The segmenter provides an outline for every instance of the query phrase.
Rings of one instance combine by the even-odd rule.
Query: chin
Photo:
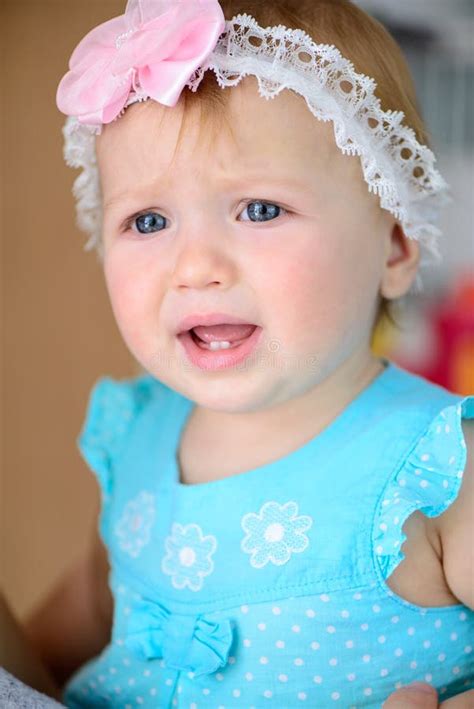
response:
[[[226,380],[223,375],[220,380],[214,376],[206,380],[205,376],[199,381],[192,375],[188,377],[173,378],[168,385],[174,388],[188,398],[192,400],[200,407],[224,414],[234,415],[243,414],[248,414],[270,408],[276,403],[275,398],[277,393],[281,388],[273,383],[265,382],[261,377],[258,381],[258,372],[256,376],[245,375],[240,382]]]

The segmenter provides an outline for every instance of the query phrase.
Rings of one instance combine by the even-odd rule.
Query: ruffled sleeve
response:
[[[150,399],[159,383],[148,374],[125,380],[115,380],[109,377],[102,377],[95,382],[89,396],[85,420],[81,431],[77,439],[77,444],[83,458],[95,474],[100,486],[104,503],[112,493],[114,482],[114,463],[120,455],[137,416]]]
[[[395,568],[404,558],[401,548],[407,536],[401,532],[405,521],[415,510],[419,510],[429,517],[435,517],[444,512],[457,497],[461,484],[467,457],[466,445],[461,423],[463,418],[474,419],[474,396],[467,396],[458,402],[443,408],[430,424],[425,432],[417,441],[403,464],[387,486],[378,505],[374,521],[372,541],[374,554],[384,579],[387,579]]]

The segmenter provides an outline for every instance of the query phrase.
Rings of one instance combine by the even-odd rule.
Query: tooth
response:
[[[210,343],[210,348],[213,350],[222,349],[226,349],[230,347],[231,346],[230,342],[224,341],[214,341]]]

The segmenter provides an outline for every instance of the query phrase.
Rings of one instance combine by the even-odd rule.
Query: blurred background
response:
[[[408,369],[459,393],[474,393],[474,241],[473,237],[474,169],[474,0],[398,0],[394,4],[381,0],[355,0],[357,4],[383,23],[402,47],[413,74],[421,107],[441,173],[451,187],[454,202],[444,210],[441,226],[443,237],[441,245],[442,262],[425,273],[423,294],[410,297],[403,303],[403,310],[396,319],[401,329],[388,325],[379,329],[374,348]]]
[[[87,237],[77,229],[71,187],[77,173],[63,164],[61,128],[65,119],[55,107],[56,89],[74,46],[91,28],[124,11],[125,0],[3,0],[0,4],[2,78],[1,145],[1,189],[3,304],[2,341],[2,463],[0,495],[1,586],[13,610],[22,619],[85,549],[100,505],[95,480],[80,456],[76,444],[91,387],[99,376],[126,377],[137,374],[137,366],[123,343],[112,314],[102,275],[94,254],[83,250]],[[377,332],[374,348],[397,363],[459,393],[474,393],[474,257],[472,208],[474,186],[473,57],[474,3],[470,0],[359,0],[359,4],[387,25],[402,46],[412,69],[441,173],[451,185],[455,201],[443,214],[443,263],[425,274],[423,294],[407,299],[396,329],[388,323]]]

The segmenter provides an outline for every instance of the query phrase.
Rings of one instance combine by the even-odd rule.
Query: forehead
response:
[[[231,176],[241,180],[269,176],[280,178],[291,177],[310,183],[331,172],[360,172],[359,160],[342,155],[335,143],[332,122],[321,122],[312,115],[303,98],[286,89],[274,98],[267,100],[259,95],[254,77],[247,77],[236,87],[224,90],[228,92],[226,108],[215,108],[217,121],[203,122],[198,101],[186,116],[185,129],[180,132],[183,124],[183,108],[181,100],[175,107],[168,108],[152,100],[130,106],[120,119],[105,126],[102,134],[96,138],[97,155],[105,204],[123,192],[168,184],[189,179],[195,181],[224,180]]]

